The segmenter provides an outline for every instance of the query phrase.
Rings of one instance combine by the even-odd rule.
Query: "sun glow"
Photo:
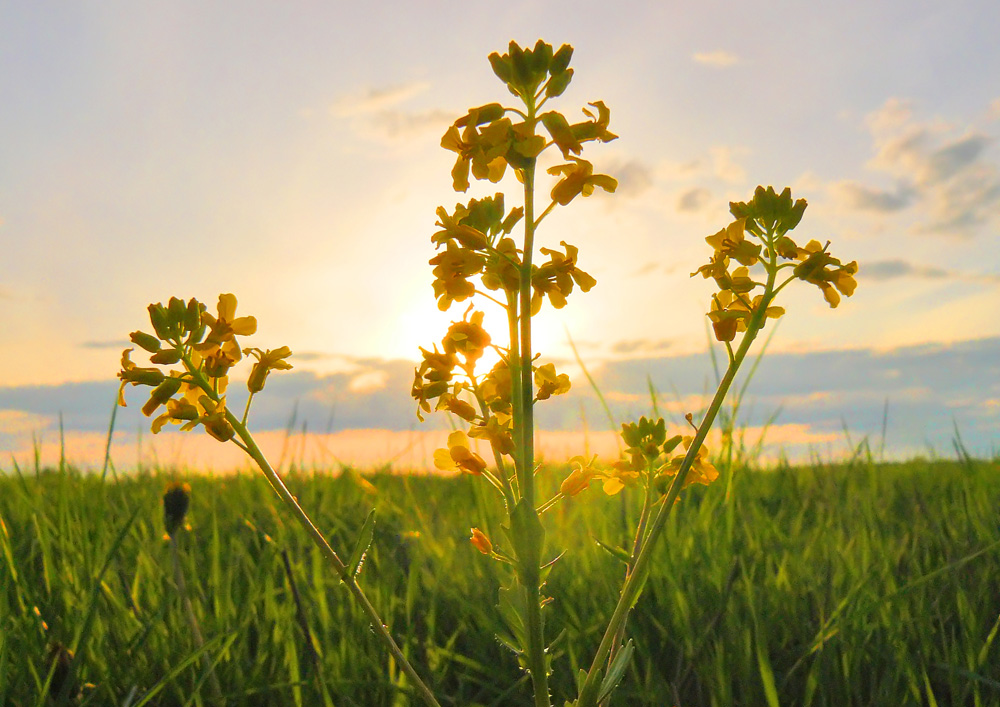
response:
[[[441,341],[452,322],[461,321],[467,310],[469,316],[475,311],[484,311],[483,326],[492,338],[491,345],[478,362],[476,368],[477,373],[485,373],[501,359],[497,349],[506,350],[509,344],[509,330],[506,313],[499,305],[479,297],[475,298],[474,308],[469,312],[469,301],[453,304],[450,310],[443,312],[437,309],[433,300],[429,296],[426,301],[414,302],[400,318],[396,336],[392,345],[392,355],[396,357],[417,360],[420,346],[429,351],[436,345],[441,350]],[[532,334],[532,349],[536,355],[540,354],[545,361],[563,358],[567,355],[567,338],[561,322],[563,312],[556,313],[546,302],[541,312],[533,319]]]

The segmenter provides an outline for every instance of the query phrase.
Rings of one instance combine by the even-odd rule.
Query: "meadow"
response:
[[[690,489],[675,509],[627,633],[636,641],[635,656],[612,705],[1000,705],[1000,515],[1000,463],[962,458],[957,461],[920,460],[891,464],[868,459],[767,470],[736,470],[731,482]],[[184,477],[192,486],[189,528],[177,536],[187,589],[205,644],[198,650],[176,588],[164,528],[162,494],[173,470],[107,479],[66,469],[6,470],[0,480],[0,704],[16,707],[57,703],[54,685],[75,673],[66,703],[101,705],[214,705],[209,685],[216,680],[228,705],[407,705],[413,703],[408,685],[315,547],[278,506],[266,479],[248,474]],[[409,657],[443,705],[529,705],[531,685],[512,654],[494,636],[502,625],[495,606],[502,569],[469,544],[470,525],[502,538],[499,515],[476,478],[293,471],[285,477],[292,492],[336,546],[351,548],[373,504],[378,522],[359,580]],[[556,637],[553,691],[571,693],[573,676],[594,655],[625,566],[597,543],[627,547],[635,530],[637,504],[590,490],[547,511],[546,557],[566,551],[545,579],[555,600],[545,608],[547,630]],[[549,466],[539,475],[542,488],[554,489],[567,471]],[[73,648],[75,663],[59,647]]]

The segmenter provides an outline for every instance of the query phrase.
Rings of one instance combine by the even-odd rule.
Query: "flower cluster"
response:
[[[854,277],[858,269],[856,261],[845,264],[827,253],[828,243],[824,246],[812,240],[803,249],[787,234],[800,223],[807,204],[804,199],[793,200],[788,187],[778,195],[773,188],[759,186],[750,202],[732,202],[729,207],[735,219],[728,227],[705,239],[714,251],[709,261],[692,274],[714,279],[720,291],[713,295],[708,316],[712,323],[716,338],[723,342],[732,342],[738,333],[746,331],[752,321],[758,329],[769,319],[784,315],[784,309],[771,304],[775,295],[794,278],[818,285],[832,308],[840,303],[840,294],[851,296],[856,288]],[[793,268],[791,277],[779,284],[775,283],[778,272],[789,267]],[[751,272],[751,267],[764,272],[756,278]],[[740,265],[730,271],[733,260]],[[758,288],[764,290],[760,295],[753,292]],[[779,261],[798,261],[785,264]]]
[[[675,435],[667,438],[665,420],[661,418],[654,421],[643,416],[637,423],[623,423],[620,435],[626,446],[621,459],[604,468],[598,464],[596,456],[588,461],[582,457],[574,457],[571,461],[573,469],[563,482],[559,491],[565,496],[576,495],[586,489],[591,481],[596,479],[602,481],[604,492],[609,495],[616,495],[627,486],[636,486],[640,481],[662,494],[666,492],[669,482],[677,473],[693,440],[690,436]],[[684,481],[683,488],[695,483],[709,484],[718,478],[718,472],[709,461],[707,449],[703,446],[699,449],[692,467]],[[685,452],[678,454],[673,454],[681,444]]]
[[[485,440],[498,455],[512,456],[514,449],[512,426],[512,379],[504,351],[500,349],[501,359],[488,371],[478,375],[475,366],[488,347],[492,347],[490,336],[482,326],[483,313],[469,309],[463,319],[452,323],[441,342],[441,351],[436,345],[431,351],[421,348],[422,360],[415,368],[411,395],[417,403],[417,415],[423,421],[423,412],[446,411],[469,423],[468,434],[450,436],[447,449],[438,450],[435,456],[435,465],[442,470],[480,473],[485,466],[480,457],[470,452],[470,438]],[[558,373],[553,363],[532,365],[538,401],[569,392],[571,385],[568,375]]]
[[[481,296],[504,309],[512,332],[523,327],[522,318],[536,315],[546,299],[556,309],[562,308],[575,288],[587,293],[597,281],[577,265],[578,248],[563,241],[560,249],[541,247],[538,252],[548,261],[534,262],[534,232],[551,209],[568,204],[578,196],[589,196],[598,188],[614,193],[618,183],[612,177],[594,172],[593,165],[580,157],[586,142],[608,142],[618,137],[609,130],[610,110],[602,101],[591,102],[583,109],[584,119],[573,123],[557,111],[541,107],[564,92],[574,75],[569,65],[573,50],[568,44],[555,49],[541,40],[530,49],[511,41],[506,54],[493,53],[489,59],[494,72],[524,107],[510,107],[494,102],[469,109],[446,130],[440,145],[457,155],[451,174],[455,191],[466,192],[472,179],[499,183],[510,168],[525,187],[525,205],[507,210],[503,193],[436,210],[438,230],[430,238],[438,252],[430,261],[437,308],[446,312],[453,304]],[[515,411],[569,391],[571,384],[568,375],[558,373],[552,363],[542,364],[530,349],[520,350],[521,343],[512,342],[513,349],[496,346],[482,326],[483,314],[469,308],[462,320],[453,323],[439,345],[430,350],[421,348],[422,360],[416,368],[411,393],[417,404],[418,419],[433,411],[448,411],[468,424],[467,434],[453,436],[435,456],[437,467],[479,474],[486,466],[470,448],[473,438],[488,441],[497,460],[517,455],[514,442]],[[549,205],[528,223],[525,213],[533,213],[535,159],[548,148],[557,149],[565,162],[547,170],[555,178]],[[500,361],[487,373],[478,375],[474,367],[488,347],[500,355]],[[512,234],[520,223],[526,234],[520,245]],[[514,460],[524,468],[532,462]]]
[[[265,351],[258,348],[241,348],[236,337],[253,335],[258,324],[253,316],[236,317],[237,300],[233,294],[221,294],[213,316],[204,305],[193,298],[187,302],[172,297],[165,307],[162,303],[150,304],[148,310],[155,335],[138,330],[129,336],[132,342],[150,354],[151,367],[140,367],[131,361],[132,347],[122,352],[118,403],[125,407],[124,390],[127,385],[146,385],[154,388],[141,411],[148,417],[162,407],[165,411],[153,420],[151,429],[156,434],[168,423],[180,425],[183,432],[202,425],[211,436],[222,442],[232,439],[235,433],[226,403],[229,372],[246,354],[256,359],[247,381],[250,397],[262,390],[271,370],[289,370],[292,366],[286,359],[292,354],[287,346]],[[160,368],[180,365],[177,369]]]
[[[540,310],[544,297],[547,297],[554,308],[559,309],[566,305],[566,298],[574,288],[574,284],[579,286],[582,292],[588,292],[597,282],[591,275],[576,267],[578,249],[562,240],[561,244],[565,249],[565,253],[542,247],[539,252],[549,257],[549,262],[532,267],[531,283],[533,290],[531,306],[533,315]]]

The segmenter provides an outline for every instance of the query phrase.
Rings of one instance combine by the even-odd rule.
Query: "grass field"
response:
[[[724,482],[685,494],[673,517],[654,572],[628,627],[637,644],[636,657],[613,705],[998,705],[1000,697],[1000,463],[965,460],[878,465],[870,462],[736,473],[729,503]],[[173,580],[169,543],[164,540],[161,497],[169,472],[107,481],[67,471],[0,475],[0,704],[12,706],[53,704],[45,694],[53,644],[75,647],[84,704],[213,705],[205,655],[229,705],[410,705],[408,689],[346,594],[298,527],[286,524],[264,479],[258,476],[192,477],[191,529],[181,534],[181,561],[206,648],[199,654]],[[469,526],[479,526],[495,539],[503,536],[481,495],[487,490],[470,478],[371,476],[374,493],[350,475],[291,474],[288,485],[342,553],[348,553],[371,505],[378,507],[375,541],[360,577],[371,599],[444,705],[528,705],[529,688],[512,655],[495,639],[498,568],[468,543]],[[594,489],[546,513],[551,554],[568,550],[548,578],[547,634],[558,636],[553,682],[555,695],[571,696],[574,672],[588,665],[621,582],[622,564],[593,541],[622,544],[631,536],[634,512]],[[565,472],[551,469],[542,472],[555,485]]]

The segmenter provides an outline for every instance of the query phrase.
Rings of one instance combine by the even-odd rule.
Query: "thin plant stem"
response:
[[[275,491],[333,567],[368,618],[373,631],[382,641],[412,683],[415,690],[427,705],[434,707],[440,707],[439,703],[407,659],[389,632],[386,626],[348,568],[302,508],[264,456],[250,433],[228,409],[225,416],[246,447],[249,455],[257,464]]]
[[[202,651],[204,647],[204,641],[197,618],[194,612],[187,590],[184,574],[180,563],[178,546],[177,533],[172,533],[170,537],[170,542],[172,561],[175,583],[182,602],[188,624],[194,640],[196,649]],[[211,660],[207,654],[203,652],[202,657],[204,668],[208,674],[209,684],[215,701],[219,704],[223,704],[224,700],[218,679],[214,671]]]

